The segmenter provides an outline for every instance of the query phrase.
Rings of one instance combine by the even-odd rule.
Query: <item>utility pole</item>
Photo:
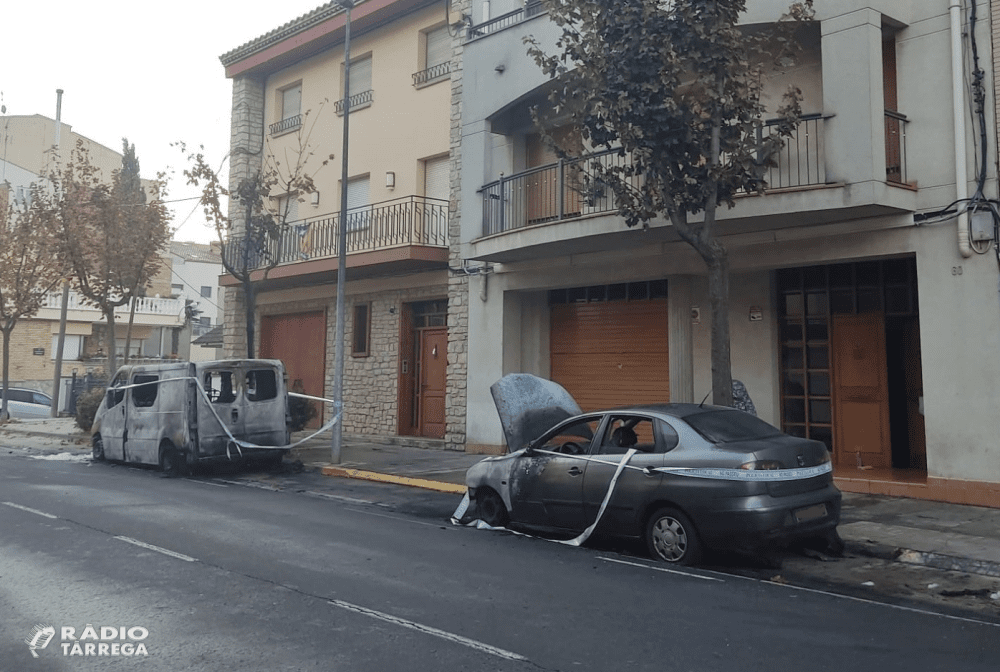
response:
[[[57,341],[54,366],[52,402],[50,409],[50,417],[58,417],[61,387],[62,362],[63,358],[67,318],[69,294],[69,280],[64,277],[61,301],[59,331]],[[61,106],[63,90],[57,88],[57,106],[55,128],[55,152],[54,156],[57,172],[59,167],[61,136]]]
[[[344,410],[343,395],[345,320],[346,246],[347,241],[348,167],[350,100],[350,44],[351,10],[355,5],[355,0],[337,0],[339,4],[345,9],[346,15],[345,21],[343,123],[341,189],[341,203],[339,220],[337,294],[335,334],[335,365],[333,389],[334,413],[341,415],[332,429],[331,444],[331,462],[338,465],[341,461]]]

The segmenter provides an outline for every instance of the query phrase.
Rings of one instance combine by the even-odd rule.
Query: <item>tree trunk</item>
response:
[[[244,281],[244,295],[246,324],[247,358],[252,360],[255,356],[254,349],[255,332],[254,328],[255,316],[255,292],[254,283],[249,280],[249,270],[247,274],[248,279]]]
[[[109,381],[116,373],[118,367],[117,362],[114,310],[114,306],[110,306],[105,309],[106,327],[106,340],[108,347],[108,369],[107,373]]]
[[[708,275],[711,321],[711,356],[712,378],[712,398],[715,405],[730,407],[733,405],[729,311],[729,271],[728,258],[725,248],[718,244],[713,246],[715,254],[712,259],[705,259],[708,269]]]
[[[134,321],[135,307],[136,300],[135,291],[133,289],[132,298],[130,304],[130,311],[123,356],[123,365],[128,364],[130,350],[132,330]]]

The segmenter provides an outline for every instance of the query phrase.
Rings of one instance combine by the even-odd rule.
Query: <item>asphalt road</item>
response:
[[[528,537],[453,527],[442,514],[458,504],[455,496],[303,475],[274,479],[281,491],[227,473],[171,480],[154,471],[79,461],[42,460],[4,451],[0,465],[0,670],[342,670],[356,672],[404,670],[843,670],[996,670],[1000,665],[1000,628],[996,624],[703,570],[678,570],[602,548],[572,548]],[[102,628],[115,628],[117,640],[78,640],[81,651],[87,643],[143,644],[147,655],[73,655],[73,641],[61,637],[66,626],[79,638],[89,623],[99,635]],[[55,626],[57,634],[35,659],[24,641],[36,624]]]

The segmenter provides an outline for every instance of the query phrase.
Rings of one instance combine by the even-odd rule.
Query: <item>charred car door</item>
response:
[[[130,383],[137,386],[130,389],[125,406],[128,431],[125,443],[125,459],[130,462],[136,462],[148,464],[158,464],[158,456],[159,438],[161,434],[162,412],[157,402],[160,397],[159,374],[146,372],[137,372],[132,377]]]
[[[204,456],[212,456],[225,455],[227,446],[230,442],[229,433],[238,438],[244,437],[245,417],[245,409],[241,387],[240,371],[238,366],[215,365],[201,369],[200,380],[208,397],[208,402],[199,392],[197,400],[199,436],[199,455]]]
[[[512,470],[510,492],[512,508],[511,516],[514,521],[528,526],[577,532],[586,527],[583,509],[583,479],[587,463],[585,459],[590,453],[603,419],[602,414],[575,418],[560,424],[537,441],[517,461]]]
[[[592,524],[607,493],[614,475],[629,449],[637,450],[621,473],[598,529],[612,532],[622,536],[636,536],[641,534],[641,516],[647,505],[658,497],[662,486],[663,474],[657,471],[643,471],[647,468],[654,469],[663,466],[666,454],[677,445],[678,436],[670,427],[657,418],[633,414],[622,413],[609,415],[608,420],[594,451],[593,460],[587,462],[584,478],[584,511],[587,524]]]
[[[114,378],[106,391],[105,410],[101,417],[100,431],[105,457],[110,460],[124,460],[124,444],[126,424],[126,406],[125,402],[126,390],[121,388],[127,384],[128,376],[127,371],[119,371]]]

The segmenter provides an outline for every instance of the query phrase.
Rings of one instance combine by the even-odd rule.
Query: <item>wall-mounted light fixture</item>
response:
[[[386,176],[385,185],[387,188],[392,189],[395,187],[395,173],[392,171],[387,171],[385,175]]]

